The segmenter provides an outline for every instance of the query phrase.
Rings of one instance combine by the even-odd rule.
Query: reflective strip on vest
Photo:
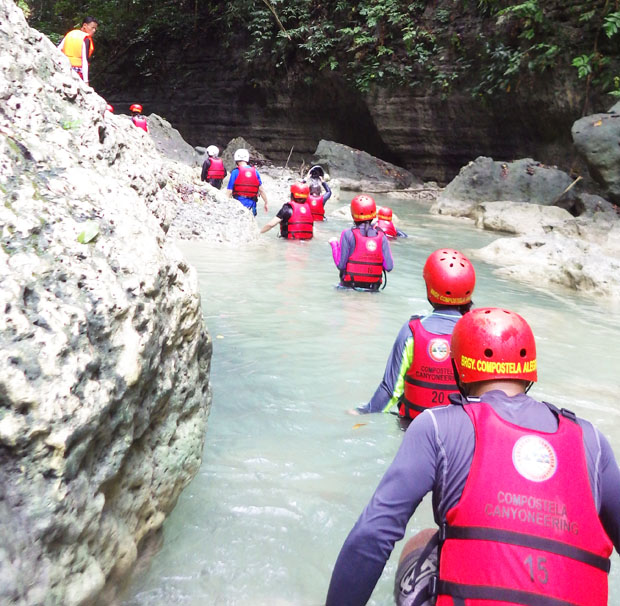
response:
[[[457,393],[458,389],[454,377],[450,354],[450,335],[439,335],[431,333],[424,328],[419,318],[415,318],[408,323],[413,335],[414,343],[413,361],[405,376],[405,385],[403,397],[399,405],[399,415],[414,418],[428,408],[449,404],[448,396],[452,393]]]
[[[590,485],[581,428],[576,422],[559,415],[559,427],[554,434],[519,427],[500,418],[487,403],[468,403],[464,408],[472,421],[475,431],[475,450],[468,478],[458,504],[447,512],[445,538],[440,553],[438,606],[453,605],[454,599],[465,600],[468,606],[483,606],[494,600],[502,604],[522,604],[530,606],[607,606],[607,574],[612,545],[599,519]]]

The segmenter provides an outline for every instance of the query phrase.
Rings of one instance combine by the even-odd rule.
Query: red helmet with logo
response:
[[[438,249],[427,258],[423,271],[423,277],[426,284],[428,301],[433,303],[456,306],[464,305],[470,302],[473,294],[475,283],[475,271],[470,261],[459,251],[452,249]]]
[[[391,221],[393,216],[393,213],[391,208],[387,207],[381,207],[377,209],[377,218],[380,220]]]
[[[537,368],[535,340],[531,328],[521,316],[514,312],[499,308],[478,308],[467,313],[456,323],[451,339],[451,353],[460,382],[464,384],[480,381],[499,379],[519,379],[533,382],[537,381]]]
[[[355,222],[369,221],[376,217],[376,205],[375,200],[370,196],[365,194],[361,194],[354,197],[351,202],[351,213],[352,217]]]
[[[302,201],[306,200],[309,194],[309,186],[304,183],[293,183],[290,188],[291,196],[292,199],[298,201]]]
[[[143,108],[140,104],[132,104],[129,109],[130,109],[131,112],[135,112],[140,113],[142,112]]]

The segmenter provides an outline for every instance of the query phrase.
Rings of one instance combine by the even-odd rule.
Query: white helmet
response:
[[[249,162],[249,153],[247,149],[245,149],[241,148],[241,149],[236,150],[234,154],[234,161],[237,162],[241,161],[248,162]]]
[[[214,145],[211,145],[206,148],[206,152],[209,157],[217,157],[219,153],[219,151],[218,147]]]

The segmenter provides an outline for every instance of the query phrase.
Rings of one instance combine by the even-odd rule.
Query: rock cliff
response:
[[[142,542],[157,530],[200,464],[211,394],[209,384],[211,341],[203,323],[196,274],[164,234],[183,199],[172,184],[176,167],[163,161],[149,136],[122,117],[106,112],[106,102],[71,72],[67,61],[45,36],[28,27],[21,12],[11,0],[0,0],[0,307],[0,543],[0,604],[78,606],[105,601],[134,563]]]

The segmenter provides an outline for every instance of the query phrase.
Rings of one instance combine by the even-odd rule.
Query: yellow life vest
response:
[[[89,59],[92,54],[94,49],[94,45],[92,37],[85,32],[76,29],[69,32],[65,37],[62,51],[69,59],[73,67],[82,67],[82,48],[85,38],[89,37]]]

